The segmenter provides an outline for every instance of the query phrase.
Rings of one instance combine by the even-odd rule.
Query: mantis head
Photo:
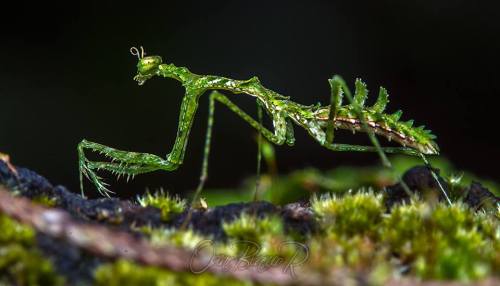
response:
[[[144,50],[141,45],[139,53],[139,51],[135,46],[130,49],[131,54],[138,57],[139,61],[137,65],[137,74],[134,78],[138,83],[140,85],[144,84],[145,81],[157,74],[159,67],[162,63],[162,58],[159,56],[148,56],[144,57]]]

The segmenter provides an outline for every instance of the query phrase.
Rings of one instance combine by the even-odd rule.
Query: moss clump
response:
[[[26,226],[20,224],[3,214],[0,214],[0,229],[3,231],[0,231],[0,243],[3,245],[10,243],[18,243],[22,245],[31,245],[34,239],[34,233],[32,229]]]
[[[200,242],[206,239],[202,236],[195,233],[192,229],[182,230],[173,229],[144,227],[140,230],[149,236],[149,240],[152,244],[157,246],[168,245],[172,245],[176,246],[190,249],[194,249]]]
[[[48,260],[44,259],[34,245],[34,231],[28,227],[20,224],[0,213],[0,284],[13,285],[59,285],[63,284],[63,279],[54,272],[52,265]]]
[[[52,197],[50,197],[47,195],[41,195],[36,197],[35,197],[31,200],[34,202],[42,205],[48,207],[52,207],[56,206],[57,203],[57,199]]]
[[[308,248],[303,244],[296,241],[284,234],[283,220],[277,216],[257,217],[244,213],[237,219],[231,222],[223,224],[223,228],[229,239],[227,246],[234,249],[233,255],[237,256],[243,255],[247,258],[260,262],[261,266],[284,263],[293,259],[299,260],[305,256]],[[223,250],[223,247],[218,248]]]
[[[411,266],[411,271],[419,277],[437,279],[454,279],[464,281],[474,280],[485,277],[495,268],[500,250],[498,240],[500,233],[492,236],[492,229],[496,226],[483,224],[478,219],[480,217],[463,204],[457,203],[451,206],[440,204],[433,207],[424,203],[414,202],[409,205],[397,206],[384,221],[381,228],[381,239],[389,245],[392,251],[398,254],[403,263]],[[500,230],[497,221],[496,227],[498,233]],[[478,228],[481,224],[485,227]]]
[[[483,278],[493,274],[497,276],[500,263],[500,226],[498,218],[491,214],[484,212],[477,213],[462,203],[455,203],[451,206],[443,203],[431,204],[414,199],[410,203],[396,206],[387,214],[381,196],[371,193],[359,193],[353,195],[338,197],[330,195],[312,199],[312,208],[318,220],[321,232],[315,235],[311,241],[311,257],[310,264],[317,268],[341,267],[371,273],[406,273],[425,279],[458,280],[466,282]],[[391,271],[377,271],[382,267]]]
[[[309,243],[309,259],[307,262],[307,266],[313,269],[327,273],[336,270],[346,271],[354,276],[358,273],[363,273],[371,276],[372,274],[378,276],[378,280],[383,280],[387,279],[394,269],[389,265],[389,259],[390,255],[388,249],[381,246],[375,240],[371,239],[364,235],[356,235],[349,237],[332,232],[327,232],[322,235],[317,235],[312,238]]]
[[[185,201],[176,196],[174,198],[167,193],[163,192],[163,189],[152,194],[148,192],[142,196],[137,199],[140,205],[144,207],[150,206],[157,208],[161,210],[161,216],[162,220],[167,221],[171,219],[172,215],[180,213],[185,209]]]
[[[388,257],[388,249],[378,245],[378,228],[383,220],[385,209],[381,195],[370,192],[360,192],[355,194],[349,194],[343,197],[330,194],[325,194],[320,197],[312,197],[311,206],[320,227],[320,232],[313,237],[310,242],[310,262],[311,267],[328,271],[332,269],[342,269],[352,271],[361,271],[383,280],[389,272]]]
[[[141,266],[125,260],[119,260],[113,263],[103,265],[97,268],[95,272],[95,284],[106,286],[134,286],[138,285],[145,286],[153,285],[178,286],[190,285],[205,286],[220,286],[227,285],[236,286],[253,285],[249,282],[239,281],[233,279],[217,277],[207,273],[197,274],[182,272],[174,272],[161,269],[154,267]]]
[[[232,239],[245,240],[256,242],[262,241],[265,237],[269,236],[282,235],[283,233],[283,224],[281,218],[274,216],[270,216],[262,218],[258,218],[254,216],[244,213],[237,219],[231,222],[227,222],[223,223],[223,228],[226,234]]]
[[[312,208],[321,225],[326,226],[332,232],[349,237],[356,235],[367,235],[374,237],[377,230],[377,226],[382,220],[385,209],[382,196],[379,194],[376,195],[371,192],[360,192],[355,194],[351,194],[341,197],[330,194],[323,194],[321,198],[313,197],[312,202]]]

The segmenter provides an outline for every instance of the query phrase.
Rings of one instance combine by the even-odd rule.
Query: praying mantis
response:
[[[95,186],[100,194],[108,197],[111,192],[108,186],[96,172],[100,170],[108,171],[119,177],[124,176],[130,177],[159,170],[174,171],[182,165],[185,156],[188,140],[201,96],[209,91],[209,112],[206,132],[201,177],[193,201],[199,196],[207,178],[208,162],[214,117],[215,103],[217,102],[227,107],[256,130],[262,136],[276,145],[294,145],[294,125],[301,127],[320,145],[331,151],[378,152],[384,158],[384,153],[399,153],[411,155],[438,154],[440,149],[434,140],[435,136],[423,127],[413,127],[413,121],[400,122],[401,111],[391,114],[384,113],[388,98],[387,90],[381,87],[376,102],[371,106],[364,106],[368,93],[366,86],[360,79],[356,79],[354,96],[340,76],[333,76],[329,81],[331,89],[330,104],[326,106],[316,105],[304,105],[294,102],[288,97],[264,87],[256,76],[246,80],[237,80],[219,76],[194,74],[185,67],[178,67],[173,64],[165,64],[160,56],[145,56],[143,48],[138,49],[133,47],[130,52],[138,58],[137,73],[134,79],[139,85],[156,76],[177,80],[184,86],[185,90],[180,109],[177,135],[171,151],[165,158],[152,154],[123,151],[83,139],[77,147],[79,159],[80,185],[83,196],[83,177],[89,179]],[[229,99],[222,91],[231,92],[234,96],[242,94],[254,97],[260,110],[265,110],[273,123],[274,131],[265,127],[260,120],[254,119]],[[368,133],[374,146],[367,146],[333,143],[336,128]],[[402,147],[380,147],[374,135],[381,136],[399,143]],[[92,161],[86,158],[85,153],[87,149],[104,155],[110,161]],[[344,96],[349,99],[350,104],[342,105]]]

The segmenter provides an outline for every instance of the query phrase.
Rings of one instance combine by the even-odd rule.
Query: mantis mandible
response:
[[[332,151],[375,152],[399,153],[412,155],[439,154],[439,149],[431,132],[423,127],[413,127],[413,121],[400,122],[401,111],[391,114],[384,113],[388,98],[388,92],[381,87],[375,105],[365,106],[368,91],[365,84],[358,78],[355,83],[355,92],[353,96],[341,76],[333,76],[329,81],[331,89],[330,104],[326,106],[316,105],[304,105],[294,102],[287,97],[264,87],[256,76],[246,80],[236,80],[219,76],[194,74],[185,67],[178,67],[173,64],[164,64],[160,56],[144,56],[144,50],[133,47],[130,52],[138,57],[137,74],[134,79],[139,85],[156,76],[174,79],[180,82],[186,90],[181,103],[177,135],[171,152],[164,158],[152,154],[123,151],[85,140],[78,145],[80,180],[80,186],[83,196],[83,175],[93,182],[100,194],[107,196],[112,193],[105,182],[95,173],[99,170],[106,170],[118,176],[132,177],[136,175],[160,170],[174,171],[183,163],[188,139],[201,96],[209,90],[209,112],[201,176],[193,200],[197,198],[202,189],[207,178],[208,161],[214,116],[215,102],[221,103],[235,113],[254,128],[269,141],[277,145],[293,145],[295,140],[293,128],[294,124],[304,129],[320,145]],[[265,110],[272,120],[274,131],[268,129],[241,109],[220,91],[228,91],[235,95],[244,94],[255,98],[259,107]],[[367,146],[333,143],[335,129],[367,132],[375,146]],[[373,134],[381,136],[399,143],[402,147],[380,147]],[[109,161],[92,161],[86,158],[84,152],[85,148],[99,153],[110,159]],[[350,104],[342,105],[344,95],[349,98]]]

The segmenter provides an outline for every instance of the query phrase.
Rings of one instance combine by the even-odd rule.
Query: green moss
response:
[[[32,229],[23,225],[18,223],[7,216],[3,214],[0,214],[0,243],[3,245],[10,243],[18,243],[24,245],[31,245],[33,241],[34,237],[34,233]]]
[[[311,206],[321,230],[310,241],[310,262],[311,267],[328,271],[332,269],[346,269],[350,271],[361,271],[373,276],[376,281],[383,280],[390,274],[391,268],[388,263],[389,250],[378,244],[378,228],[383,220],[385,209],[381,195],[375,195],[374,193],[362,191],[358,193],[341,196],[330,194],[325,194],[320,197],[312,197]]]
[[[181,213],[185,208],[185,201],[176,196],[174,198],[167,193],[163,193],[163,189],[152,194],[148,192],[141,197],[138,197],[138,201],[141,206],[145,207],[149,206],[157,208],[161,210],[161,216],[162,220],[166,221],[170,220],[171,216],[175,214]]]
[[[40,204],[47,207],[53,207],[56,205],[57,201],[57,199],[56,198],[52,198],[46,195],[41,195],[32,199],[33,202]]]
[[[185,248],[192,249],[196,247],[196,245],[207,238],[204,237],[196,233],[191,229],[183,230],[160,228],[142,227],[141,231],[149,236],[149,240],[152,244],[157,246],[168,245],[172,245]]]
[[[0,284],[29,285],[62,285],[64,280],[55,273],[51,263],[43,257],[34,244],[34,231],[29,227],[22,225],[0,213]]]
[[[469,281],[485,277],[490,274],[496,265],[495,254],[500,251],[497,237],[492,234],[494,228],[500,231],[498,222],[483,223],[483,227],[479,228],[478,215],[464,205],[457,203],[451,206],[440,204],[433,207],[423,203],[414,202],[410,205],[397,206],[385,220],[381,228],[381,240],[388,243],[393,252],[397,253],[403,262],[411,266],[413,273],[422,278],[443,279],[454,279],[464,281]]]
[[[369,192],[343,196],[327,195],[312,200],[312,207],[322,231],[314,236],[310,242],[310,266],[317,269],[344,268],[371,273],[380,278],[380,273],[386,273],[388,268],[395,273],[402,269],[408,269],[411,275],[427,279],[457,280],[466,282],[487,277],[492,274],[499,275],[500,257],[500,222],[495,215],[485,212],[475,212],[463,204],[455,203],[451,206],[442,203],[434,204],[413,200],[407,204],[395,206],[390,213],[386,213],[381,196]]]
[[[279,260],[283,261],[287,261],[296,255],[296,258],[305,255],[304,245],[285,235],[283,225],[282,219],[276,216],[268,216],[261,219],[249,214],[242,214],[239,218],[229,223],[223,223],[223,229],[229,238],[228,245],[234,249],[233,255],[243,255],[257,259],[265,263],[273,263]],[[218,247],[219,250],[223,247]]]
[[[257,242],[261,241],[265,236],[282,235],[283,233],[283,224],[281,218],[274,216],[270,216],[262,218],[257,218],[254,216],[244,213],[237,219],[231,222],[227,223],[223,223],[223,228],[228,237],[235,239],[243,240],[247,240]]]
[[[406,257],[410,257],[414,251],[421,252],[418,248],[427,248],[427,241],[418,241],[419,238],[426,238],[417,236],[425,231],[425,225],[423,221],[423,216],[426,212],[430,214],[431,210],[427,204],[413,202],[413,203],[409,205],[396,206],[392,210],[391,214],[385,219],[382,225],[384,229],[380,231],[382,240],[388,243],[394,251],[404,258]]]
[[[238,281],[233,279],[217,277],[208,273],[196,274],[184,272],[174,272],[161,269],[154,267],[141,266],[125,260],[118,260],[117,262],[103,265],[97,268],[95,272],[95,284],[106,286],[134,286],[138,285],[145,286],[161,286],[159,285],[172,286],[196,285],[199,286],[221,286],[228,285],[235,286],[252,285],[251,283]]]
[[[323,229],[330,230],[340,235],[351,236],[359,234],[362,235],[366,234],[373,236],[376,234],[377,226],[382,220],[382,216],[385,211],[385,209],[381,195],[375,195],[371,192],[360,192],[355,194],[342,197],[330,194],[324,194],[319,199],[315,196],[312,200],[312,208],[320,224]]]
[[[343,235],[339,235],[334,232],[329,232],[322,235],[317,235],[312,238],[309,243],[309,259],[307,262],[307,266],[318,271],[329,273],[336,270],[346,271],[354,276],[357,273],[364,273],[370,276],[375,276],[377,281],[386,279],[394,272],[394,268],[390,264],[390,258],[389,249],[380,245],[375,241],[364,235],[356,235],[349,237]]]

